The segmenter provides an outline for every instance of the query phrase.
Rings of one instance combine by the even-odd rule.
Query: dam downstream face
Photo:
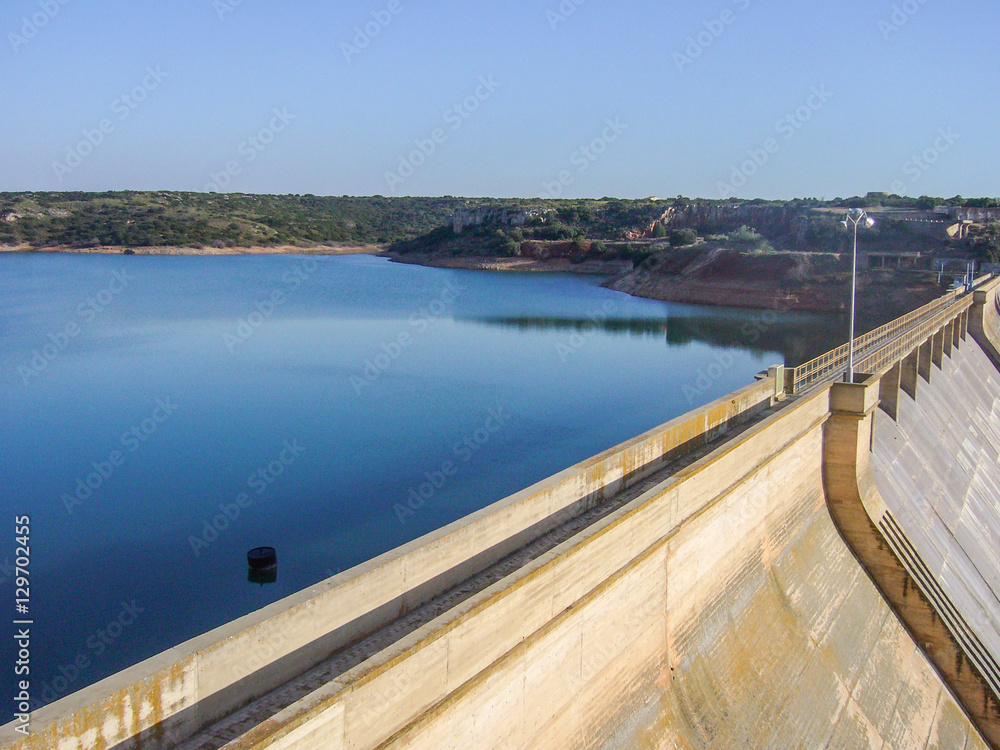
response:
[[[973,633],[978,642],[977,666],[999,687],[994,666],[1000,661],[1000,629],[995,614],[1000,608],[1000,509],[996,506],[1000,493],[1000,373],[976,342],[969,340],[942,360],[941,368],[932,367],[930,383],[919,379],[916,401],[904,394],[900,399],[897,421],[880,412],[876,414],[872,464],[877,487],[900,530],[920,558],[923,568],[945,585],[933,593],[947,600],[950,627]]]
[[[134,257],[56,256],[0,257],[0,302],[5,312],[1,333],[0,492],[5,512],[32,518],[34,662],[42,702],[49,702],[147,657],[408,541],[752,380],[755,373],[795,352],[817,353],[830,347],[817,318],[714,310],[630,298],[578,277],[509,275],[418,268],[365,257]],[[265,587],[246,582],[246,550],[265,544],[278,548],[278,581]],[[0,562],[15,550],[0,548]]]

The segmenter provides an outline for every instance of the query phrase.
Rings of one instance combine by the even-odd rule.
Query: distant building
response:
[[[977,223],[991,221],[1000,221],[1000,207],[982,208],[974,208],[947,206],[937,206],[933,209],[935,214],[945,215],[955,220]]]
[[[977,222],[1000,221],[1000,207],[992,208],[963,208],[955,208],[954,218],[963,221]]]
[[[910,209],[891,209],[872,215],[877,219],[905,222],[909,230],[918,233],[933,237],[944,238],[953,234],[949,228],[954,222],[947,216],[936,211],[926,211]]]

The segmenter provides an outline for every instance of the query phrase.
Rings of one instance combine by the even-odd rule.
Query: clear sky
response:
[[[0,190],[222,189],[242,192],[374,195],[701,197],[830,198],[881,190],[912,195],[997,196],[1000,4],[995,0],[795,0],[717,0],[686,2],[639,0],[512,0],[486,3],[467,0],[169,0],[5,0],[0,7],[0,114]]]

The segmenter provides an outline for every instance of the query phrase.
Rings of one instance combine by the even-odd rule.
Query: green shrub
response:
[[[515,240],[514,238],[510,237],[506,241],[501,252],[501,257],[515,257],[520,255],[520,243]]]
[[[728,241],[735,244],[758,244],[764,237],[744,224],[738,229],[731,232],[726,235]]]
[[[682,229],[675,229],[670,232],[669,237],[669,244],[673,247],[683,247],[693,244],[697,239],[697,234],[693,229],[687,228]]]

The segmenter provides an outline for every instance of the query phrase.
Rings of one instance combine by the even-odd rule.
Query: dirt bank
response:
[[[672,302],[758,309],[838,313],[848,312],[850,305],[851,256],[840,254],[779,252],[755,254],[703,245],[658,251],[636,268],[630,260],[582,260],[545,252],[545,257],[506,257],[458,256],[430,253],[384,253],[395,261],[436,267],[509,271],[565,272],[603,275],[609,277],[604,286],[636,296]],[[858,320],[861,327],[873,327],[899,316],[935,298],[941,292],[932,273],[861,268],[858,275]]]
[[[574,262],[566,258],[494,257],[464,256],[448,256],[435,254],[413,253],[402,254],[386,252],[382,254],[395,262],[442,268],[477,270],[532,272],[566,272],[613,277],[626,272],[633,266],[630,261],[593,261]]]
[[[605,286],[633,295],[666,301],[746,308],[842,313],[850,309],[851,256],[817,253],[768,253],[756,255],[718,248],[689,248],[658,253],[645,263],[608,281]],[[899,316],[939,296],[941,291],[932,273],[858,268],[857,304],[859,323],[877,325]]]

